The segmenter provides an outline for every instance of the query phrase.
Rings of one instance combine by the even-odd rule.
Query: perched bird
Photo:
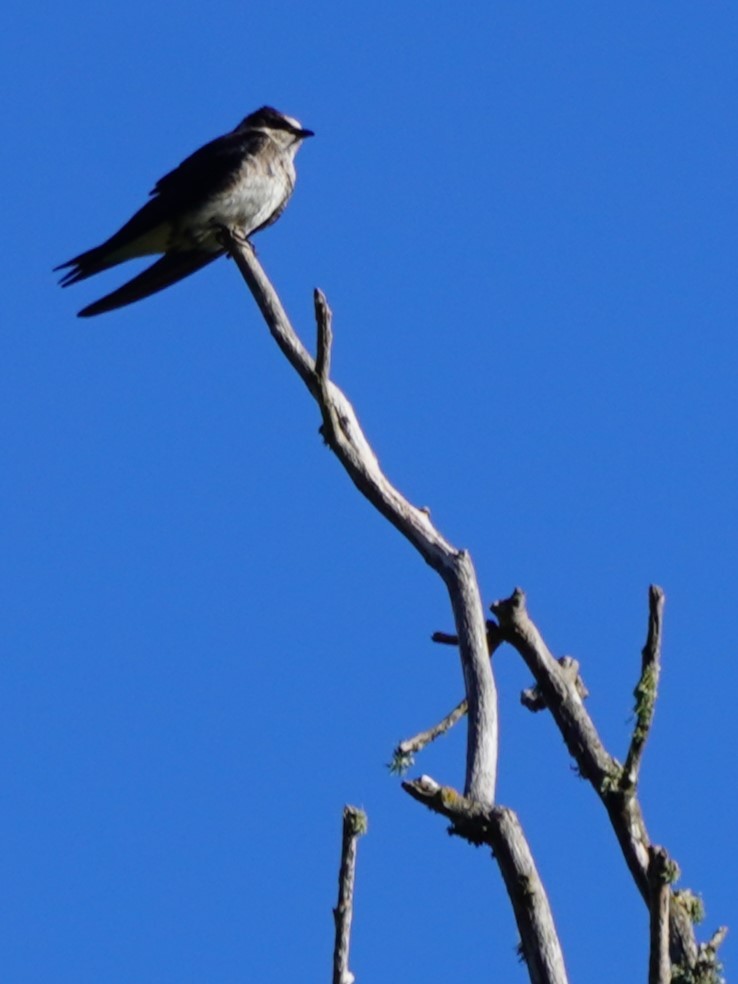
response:
[[[293,118],[284,115],[270,107],[263,107],[244,118],[232,131],[204,145],[156,183],[149,201],[116,233],[100,245],[55,268],[68,271],[59,281],[64,288],[127,260],[141,256],[163,253],[162,257],[128,283],[78,312],[80,317],[93,316],[138,301],[186,277],[225,253],[220,237],[223,226],[245,239],[274,222],[282,213],[292,193],[296,177],[294,159],[303,139],[314,135]]]

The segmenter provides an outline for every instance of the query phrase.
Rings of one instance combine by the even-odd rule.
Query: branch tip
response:
[[[660,676],[662,625],[665,595],[662,589],[656,585],[650,585],[648,596],[649,611],[647,637],[641,654],[642,658],[641,676],[633,692],[635,700],[634,712],[635,722],[622,775],[622,789],[626,794],[633,795],[637,786],[639,773],[643,758],[646,742],[652,726]]]
[[[324,293],[318,288],[314,289],[314,306],[317,329],[317,338],[315,372],[321,392],[325,394],[330,371],[331,354],[333,338],[332,325],[332,313]]]
[[[404,774],[413,763],[415,754],[421,751],[429,744],[450,730],[468,711],[467,702],[465,698],[459,704],[434,726],[417,734],[411,738],[402,741],[395,747],[389,767],[391,774],[400,775]]]
[[[494,602],[489,606],[491,611],[498,618],[501,628],[512,621],[515,615],[526,610],[526,596],[524,591],[520,587],[515,587],[510,597],[506,599],[500,599]]]
[[[357,807],[345,805],[343,813],[341,860],[339,875],[339,885],[338,902],[333,911],[335,926],[335,937],[333,961],[333,984],[348,984],[355,979],[349,968],[350,933],[353,914],[353,900],[358,838],[367,832],[368,824],[366,813]]]

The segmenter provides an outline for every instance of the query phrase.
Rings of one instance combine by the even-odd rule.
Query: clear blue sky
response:
[[[722,922],[738,933],[736,826],[736,712],[738,308],[738,12],[734,4],[370,3],[26,3],[12,2],[3,38],[5,275],[2,296],[2,616],[0,685],[2,913],[0,976],[11,984],[184,984],[328,980],[342,804],[366,808],[371,830],[360,846],[352,965],[360,982],[527,980],[515,957],[516,931],[496,868],[486,855],[446,836],[443,822],[410,801],[384,767],[397,740],[435,722],[463,693],[456,654],[429,643],[431,632],[452,626],[438,579],[356,493],[318,436],[319,414],[269,338],[235,266],[223,260],[155,298],[88,322],[74,312],[136,272],[123,268],[62,292],[50,267],[106,238],[143,203],[154,181],[194,149],[268,101],[318,133],[300,152],[298,190],[282,220],[258,239],[259,254],[305,339],[312,346],[311,288],[321,285],[335,310],[334,376],[349,394],[390,478],[416,503],[429,506],[442,533],[472,552],[487,602],[521,586],[551,648],[581,659],[593,716],[612,754],[625,755],[651,581],[667,591],[663,685],[641,787],[650,832],[681,864],[684,884],[705,896],[704,940]],[[509,649],[496,656],[501,716],[500,801],[518,811],[548,887],[573,982],[645,980],[647,919],[598,802],[575,774],[551,720],[522,711],[517,696],[530,677]],[[463,728],[422,757],[413,772],[463,784]],[[723,948],[729,974],[735,967],[735,937]]]

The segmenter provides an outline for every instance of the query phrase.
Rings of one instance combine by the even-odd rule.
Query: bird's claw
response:
[[[227,250],[229,243],[234,242],[243,247],[251,249],[255,254],[255,249],[250,239],[239,230],[234,228],[223,225],[218,225],[218,240]]]

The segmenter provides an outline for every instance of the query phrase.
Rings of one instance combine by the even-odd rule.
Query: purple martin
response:
[[[202,268],[225,253],[220,236],[224,227],[245,239],[273,223],[281,215],[293,191],[296,178],[294,159],[303,139],[314,135],[296,120],[267,106],[246,116],[233,130],[204,145],[156,183],[146,204],[111,238],[54,269],[67,271],[59,282],[66,287],[132,258],[161,253],[165,255],[126,284],[80,311],[79,317],[93,316],[134,302],[163,289]]]

